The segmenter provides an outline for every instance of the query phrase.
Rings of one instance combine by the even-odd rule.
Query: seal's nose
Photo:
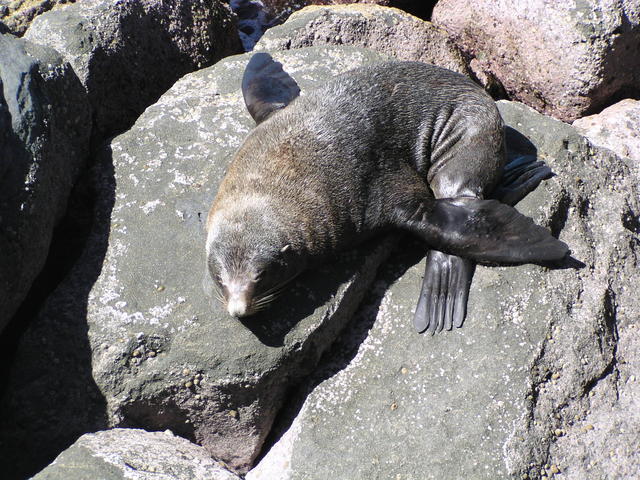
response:
[[[248,305],[246,299],[238,297],[231,297],[227,303],[227,309],[230,315],[238,318],[242,317],[247,316],[248,312]]]
[[[253,290],[253,285],[249,282],[234,280],[229,283],[226,287],[227,299],[227,310],[230,315],[238,318],[250,315],[251,313],[250,309]]]

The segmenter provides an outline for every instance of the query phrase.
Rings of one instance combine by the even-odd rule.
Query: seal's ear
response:
[[[256,53],[251,58],[244,72],[242,83],[242,91],[247,109],[258,125],[276,111],[283,108],[299,95],[300,90],[296,82],[282,69],[282,65],[266,53]]]

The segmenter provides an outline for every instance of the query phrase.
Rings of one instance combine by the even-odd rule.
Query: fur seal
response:
[[[209,271],[231,316],[245,317],[265,308],[294,276],[336,251],[352,247],[370,237],[394,229],[406,230],[420,237],[430,249],[423,284],[414,319],[415,330],[432,332],[462,326],[475,262],[494,264],[545,263],[561,260],[568,254],[568,247],[511,206],[552,174],[545,164],[524,158],[506,166],[503,122],[493,100],[470,79],[446,69],[416,62],[387,62],[359,68],[336,77],[302,96],[296,82],[265,52],[252,56],[244,74],[242,88],[246,106],[257,124],[236,153],[214,199],[207,220],[207,261]],[[504,176],[497,193],[503,202],[489,198]]]

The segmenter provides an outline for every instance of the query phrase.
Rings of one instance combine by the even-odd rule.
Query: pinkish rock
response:
[[[449,39],[445,31],[400,10],[377,5],[353,4],[352,5],[310,6],[293,14],[286,23],[268,30],[255,47],[261,50],[284,50],[310,46],[327,45],[350,45],[367,48],[401,60],[420,61],[441,66],[462,73],[468,73],[468,69],[460,52],[453,42]]]
[[[640,57],[637,53],[640,46],[640,4],[639,0],[565,2],[498,0],[475,2],[468,0],[441,0],[433,10],[432,22],[448,30],[462,49],[473,58],[471,67],[480,79],[485,74],[493,75],[501,82],[510,97],[521,101],[544,113],[569,121],[596,111],[619,93],[640,91]]]
[[[625,99],[607,108],[598,114],[581,118],[573,122],[574,126],[594,144],[612,150],[618,155],[640,160],[640,101],[631,99]]]

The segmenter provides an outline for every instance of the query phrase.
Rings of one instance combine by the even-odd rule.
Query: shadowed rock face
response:
[[[274,445],[247,479],[402,478],[456,479],[463,478],[535,478],[558,469],[567,478],[635,478],[640,472],[637,436],[627,434],[640,428],[639,383],[635,377],[640,365],[640,343],[637,334],[640,305],[631,286],[640,282],[638,226],[640,207],[636,165],[605,150],[594,147],[570,126],[541,115],[518,103],[498,102],[506,123],[509,155],[536,154],[550,165],[557,176],[544,183],[517,206],[519,210],[547,226],[571,247],[573,257],[585,263],[585,268],[552,270],[536,266],[478,268],[471,290],[467,321],[462,329],[432,337],[415,335],[410,323],[424,265],[416,264],[423,252],[406,247],[388,263],[355,319],[326,356],[275,425]]]
[[[83,88],[71,67],[53,50],[5,34],[0,36],[0,150],[0,331],[4,328],[26,295],[33,281],[45,263],[53,229],[65,211],[68,197],[72,187],[85,163],[88,152],[90,129],[90,110]]]
[[[616,98],[635,97],[640,93],[640,59],[636,53],[640,45],[640,11],[636,0],[625,0],[617,2],[584,1],[551,3],[541,0],[526,2],[492,0],[478,3],[467,0],[441,0],[434,9],[432,19],[433,23],[446,29],[457,43],[471,59],[470,67],[479,78],[494,77],[501,83],[511,99],[522,101],[540,111],[566,121],[571,121],[586,114],[595,113]]]
[[[26,39],[55,48],[70,63],[86,89],[93,112],[94,132],[94,144],[131,126],[146,107],[157,100],[178,78],[191,71],[208,66],[221,58],[241,51],[241,46],[229,6],[217,0],[195,2],[184,0],[172,0],[160,2],[153,0],[114,1],[108,0],[86,0],[79,3],[45,13],[35,19],[25,34]]]

